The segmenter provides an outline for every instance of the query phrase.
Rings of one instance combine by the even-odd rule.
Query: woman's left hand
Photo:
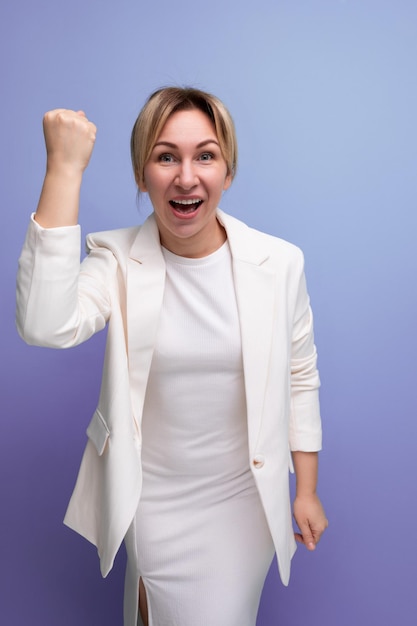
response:
[[[316,494],[307,495],[297,496],[294,501],[293,510],[294,518],[300,531],[294,533],[295,538],[299,543],[303,543],[309,551],[314,550],[322,535],[328,526],[328,522],[323,507],[319,498]]]

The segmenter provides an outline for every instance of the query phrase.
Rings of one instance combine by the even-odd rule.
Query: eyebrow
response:
[[[175,144],[167,141],[160,141],[154,144],[154,148],[158,146],[165,146],[173,149],[177,149],[179,147]],[[197,144],[196,148],[199,149],[206,146],[207,145],[212,143],[218,146],[219,146],[219,144],[216,140],[212,139],[207,139]]]

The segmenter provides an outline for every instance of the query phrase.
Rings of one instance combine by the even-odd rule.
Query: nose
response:
[[[184,190],[188,191],[198,184],[199,180],[195,167],[192,161],[184,160],[180,164],[176,179],[175,181],[178,187],[182,188]]]

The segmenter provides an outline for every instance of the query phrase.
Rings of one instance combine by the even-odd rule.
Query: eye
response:
[[[209,161],[213,159],[214,157],[213,153],[207,152],[205,152],[201,154],[199,158],[203,161]]]
[[[174,161],[174,158],[172,154],[166,153],[162,153],[164,154],[159,155],[158,160],[163,163],[170,163]]]

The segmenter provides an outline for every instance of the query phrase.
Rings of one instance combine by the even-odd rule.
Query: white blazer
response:
[[[152,214],[142,226],[94,234],[87,237],[88,255],[80,265],[80,230],[78,226],[44,230],[32,219],[20,259],[17,295],[17,322],[19,333],[30,344],[63,348],[77,345],[108,325],[108,335],[99,403],[87,430],[88,440],[76,484],[64,522],[97,546],[103,576],[107,575],[136,512],[141,491],[141,417],[164,292],[165,268],[156,221]],[[249,445],[249,463],[256,482],[274,543],[282,582],[288,584],[291,558],[295,550],[288,478],[291,450],[318,451],[321,447],[321,427],[318,398],[319,377],[317,371],[311,312],[304,277],[302,253],[298,248],[280,239],[256,231],[219,210],[218,218],[226,230],[233,260],[233,270],[241,330]],[[128,566],[125,600],[125,626],[136,626],[138,579]]]

